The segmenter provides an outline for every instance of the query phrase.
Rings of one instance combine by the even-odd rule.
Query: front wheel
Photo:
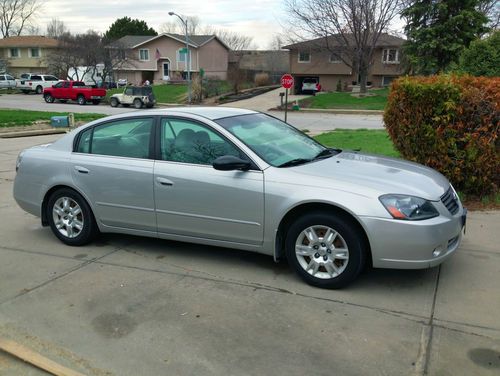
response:
[[[142,101],[140,99],[136,98],[133,102],[135,108],[137,109],[141,109],[143,105]]]
[[[113,98],[110,99],[110,103],[111,107],[116,107],[120,104],[119,103],[117,99],[113,97]]]
[[[52,232],[64,243],[73,246],[79,246],[87,244],[94,238],[98,231],[92,212],[90,207],[80,194],[70,189],[60,189],[53,193],[49,199],[47,209],[47,215]]]
[[[77,98],[77,103],[80,105],[84,105],[86,104],[86,100],[84,96],[83,95],[79,95]]]
[[[45,94],[44,96],[44,100],[48,103],[53,103],[54,101],[54,97],[50,94]]]
[[[342,288],[354,280],[364,267],[366,256],[366,245],[363,237],[353,220],[335,213],[316,212],[307,214],[296,220],[288,229],[285,243],[287,259],[298,275],[308,283],[314,286],[324,288]]]

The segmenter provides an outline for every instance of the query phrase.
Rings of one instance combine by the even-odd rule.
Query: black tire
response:
[[[43,87],[39,85],[39,86],[36,87],[36,94],[42,94],[43,92]]]
[[[98,229],[91,209],[84,198],[80,194],[73,190],[66,188],[55,191],[49,198],[47,206],[47,217],[51,228],[55,236],[64,243],[71,246],[79,246],[87,244],[93,240],[98,233]],[[59,200],[63,200],[65,198],[71,200],[77,204],[81,209],[81,213],[74,217],[75,218],[83,223],[83,227],[79,231],[74,237],[66,236],[59,230],[55,222],[54,208],[58,203]],[[68,228],[67,225],[63,231]]]
[[[93,105],[99,105],[100,104],[100,100],[92,100]]]
[[[112,98],[111,97],[110,102],[111,107],[118,107],[119,103],[120,102],[116,99],[118,98]]]
[[[44,96],[44,100],[48,103],[53,103],[55,99],[54,98],[51,94],[45,94]]]
[[[135,100],[134,98],[133,104],[136,109],[141,109],[143,105],[143,103],[140,99],[136,98]]]
[[[285,242],[286,254],[289,263],[300,277],[309,284],[317,287],[334,289],[343,287],[355,280],[362,270],[366,262],[367,248],[363,235],[353,219],[341,214],[322,212],[311,212],[297,219],[288,229]],[[318,248],[313,250],[314,254],[298,256],[296,252],[296,243],[307,244],[303,247],[317,247],[302,235],[304,230],[314,227],[318,240]],[[338,235],[332,238],[333,245],[331,247],[321,236],[322,227],[326,233],[327,228],[334,230]],[[331,258],[335,252],[329,248],[347,248],[347,260]],[[301,266],[309,263],[320,265],[315,273],[306,271],[306,266]],[[339,273],[330,274],[326,265],[331,269],[339,270]]]
[[[81,95],[78,95],[77,99],[77,103],[80,105],[84,105],[86,104],[86,100],[84,96],[80,94]]]

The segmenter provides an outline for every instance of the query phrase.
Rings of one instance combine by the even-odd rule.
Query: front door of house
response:
[[[169,62],[164,62],[163,65],[163,80],[169,80]]]

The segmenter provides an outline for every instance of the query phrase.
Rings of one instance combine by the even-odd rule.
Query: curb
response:
[[[22,131],[12,132],[0,133],[0,138],[12,138],[25,137],[38,136],[45,135],[60,134],[67,133],[68,129],[70,128],[66,129],[52,129],[40,130]]]
[[[378,110],[361,110],[339,109],[318,109],[304,108],[300,108],[298,111],[290,110],[287,112],[297,112],[320,113],[340,114],[363,115],[377,115],[379,116],[384,114],[384,111]],[[272,108],[267,111],[285,112],[284,111],[276,108]]]

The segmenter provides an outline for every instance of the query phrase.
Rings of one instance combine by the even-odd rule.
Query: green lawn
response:
[[[67,116],[68,113],[55,112],[33,111],[0,109],[0,127],[6,127],[30,125],[37,121],[49,121],[52,116]],[[74,113],[75,121],[90,121],[107,116],[102,114],[88,113]]]
[[[358,129],[354,130],[338,129],[337,130],[319,135],[314,138],[326,146],[330,147],[334,147],[342,149],[357,150],[364,152],[384,155],[392,157],[399,157],[399,153],[394,148],[393,144],[388,135],[386,130],[376,130]]]
[[[306,108],[329,109],[347,109],[370,110],[384,110],[387,100],[387,98],[389,91],[388,87],[383,89],[375,89],[369,91],[370,96],[360,97],[353,96],[350,92],[335,92],[315,95],[317,96],[304,99],[300,101],[300,106]]]
[[[186,101],[187,95],[187,85],[181,84],[167,84],[163,85],[153,85],[153,92],[155,96],[158,103],[182,103]],[[106,99],[108,102],[110,96],[117,93],[122,93],[124,90],[124,88],[120,88],[114,89],[107,90]]]

